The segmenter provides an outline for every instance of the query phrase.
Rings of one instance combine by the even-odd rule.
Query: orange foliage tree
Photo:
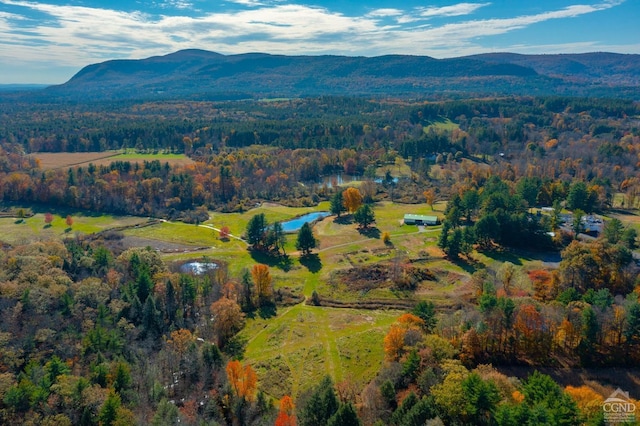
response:
[[[353,213],[358,210],[358,208],[362,205],[363,199],[362,195],[357,188],[349,187],[343,193],[343,204],[349,213]]]
[[[257,375],[250,365],[248,364],[243,367],[240,362],[236,360],[232,360],[227,364],[226,369],[227,377],[235,395],[246,400],[250,401],[254,399],[257,389]]]
[[[275,422],[275,426],[296,426],[295,407],[291,398],[286,394],[280,401],[280,407],[278,415]]]
[[[407,313],[402,315],[397,319],[396,323],[392,324],[387,334],[384,339],[384,346],[385,356],[388,361],[397,361],[404,353],[406,331],[412,330],[421,331],[424,324],[423,320],[415,315]]]
[[[397,361],[402,354],[404,346],[404,340],[406,333],[406,329],[394,323],[390,328],[387,334],[384,339],[384,346],[385,356],[388,361]]]
[[[552,300],[556,297],[557,289],[554,282],[552,274],[549,271],[541,269],[536,269],[527,273],[532,283],[534,291],[534,298],[541,301],[547,301]]]

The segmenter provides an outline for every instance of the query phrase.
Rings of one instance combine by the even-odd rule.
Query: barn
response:
[[[438,225],[438,217],[436,216],[419,215],[413,214],[404,214],[404,224],[411,225]]]

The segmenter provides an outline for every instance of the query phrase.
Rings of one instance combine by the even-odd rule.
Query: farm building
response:
[[[438,225],[438,217],[436,216],[419,215],[413,214],[404,214],[404,224],[411,225]]]

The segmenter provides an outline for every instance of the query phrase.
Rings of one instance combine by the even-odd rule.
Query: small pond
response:
[[[180,272],[185,273],[192,273],[197,275],[201,275],[209,271],[217,269],[220,266],[216,263],[212,262],[207,262],[193,261],[180,265]]]
[[[282,225],[284,232],[296,232],[301,228],[304,223],[310,223],[322,218],[329,216],[331,214],[325,211],[323,212],[312,212],[288,221],[282,223]]]

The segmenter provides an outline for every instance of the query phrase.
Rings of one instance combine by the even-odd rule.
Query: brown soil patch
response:
[[[375,288],[389,287],[394,285],[403,288],[414,288],[421,282],[428,280],[435,280],[435,277],[430,270],[409,265],[398,265],[397,267],[387,264],[373,264],[375,265],[360,266],[338,271],[333,274],[332,279],[338,282],[345,283],[350,291],[354,291],[371,290]]]
[[[33,155],[40,163],[40,168],[47,170],[62,168],[66,168],[79,165],[91,163],[97,164],[98,161],[104,161],[119,154],[120,153],[108,152],[90,152],[86,153],[38,153]]]

